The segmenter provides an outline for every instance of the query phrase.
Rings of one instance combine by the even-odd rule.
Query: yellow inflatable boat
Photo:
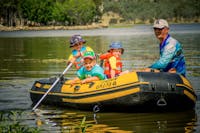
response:
[[[169,110],[177,110],[190,109],[194,108],[196,101],[196,95],[189,81],[184,77],[180,75],[176,74],[168,73],[138,72],[130,72],[130,73],[122,75],[113,79],[102,80],[84,84],[76,84],[72,85],[68,84],[69,79],[63,79],[58,82],[55,86],[48,94],[42,102],[44,104],[51,104],[61,106],[65,106],[79,109],[84,110],[92,110],[95,106],[102,110],[121,111],[127,112],[128,111],[136,111]],[[33,85],[30,91],[30,95],[34,104],[40,99],[56,80],[51,78],[52,79],[44,79],[36,81]]]

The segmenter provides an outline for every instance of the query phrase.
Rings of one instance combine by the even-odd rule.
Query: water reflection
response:
[[[86,117],[86,121],[84,121],[85,126],[87,132],[91,133],[98,132],[103,132],[101,133],[108,132],[113,133],[120,132],[124,133],[129,132],[145,133],[146,132],[178,132],[176,133],[185,132],[192,132],[196,131],[195,126],[196,126],[197,118],[196,114],[194,110],[190,111],[171,113],[168,112],[158,113],[108,113],[110,112],[104,113],[97,113],[96,120],[93,118],[94,114],[91,112],[87,112],[77,111],[65,109],[65,110],[57,108],[52,108],[48,110],[45,110],[46,106],[42,106],[36,113],[37,118],[36,120],[37,126],[41,128],[42,130],[60,132],[76,132],[80,131],[81,123],[84,117]]]
[[[30,112],[31,108],[31,103],[28,92],[27,88],[30,88],[35,78],[29,80],[21,78],[16,78],[13,80],[5,80],[4,83],[1,79],[0,94],[0,104],[1,102],[0,110],[6,110],[24,109],[27,114],[23,119],[25,124],[32,126],[36,126],[44,132],[79,132],[81,123],[85,115],[86,119],[85,124],[91,125],[87,129],[88,132],[109,132],[113,133],[118,132],[139,132],[143,133],[156,132],[190,132],[190,131],[198,133],[200,130],[199,126],[198,126],[200,122],[198,118],[200,109],[200,102],[197,103],[195,110],[193,110],[182,112],[166,112],[144,113],[125,113],[107,112],[103,113],[98,111],[94,114],[91,108],[91,112],[87,112],[65,108],[61,108],[52,106],[40,105],[38,112],[34,113]]]

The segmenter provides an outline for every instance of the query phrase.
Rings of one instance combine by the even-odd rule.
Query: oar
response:
[[[54,87],[58,82],[60,79],[68,70],[72,65],[74,63],[70,63],[63,72],[62,75],[59,76],[53,84],[50,89],[49,88],[47,92],[46,90],[46,92],[42,97],[33,108],[32,110],[34,111],[42,101],[46,96],[52,89],[53,87],[54,89]]]

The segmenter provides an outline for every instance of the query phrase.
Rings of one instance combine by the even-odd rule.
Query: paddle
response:
[[[51,87],[52,88],[47,89],[49,90],[47,91],[46,92],[42,97],[33,108],[32,110],[34,111],[42,101],[45,97],[52,89],[53,87],[54,89],[54,87],[58,82],[60,79],[61,77],[62,79],[62,77],[68,70],[72,65],[74,63],[70,63],[63,72],[56,80]]]

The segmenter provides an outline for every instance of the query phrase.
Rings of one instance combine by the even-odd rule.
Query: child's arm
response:
[[[114,78],[115,76],[115,70],[113,69],[111,69],[110,74],[111,74],[111,78]]]
[[[77,77],[70,81],[70,85],[71,83],[72,85],[81,80]]]
[[[114,56],[110,58],[109,61],[111,68],[110,75],[111,73],[111,78],[114,78],[115,76],[115,70],[117,69],[116,62],[117,62],[115,57]]]
[[[90,77],[85,79],[81,81],[82,84],[87,83],[94,81],[96,81],[101,80],[96,76],[92,77]]]
[[[70,56],[69,55],[67,62],[67,66],[70,62],[73,63],[74,63],[76,59],[71,53]]]

